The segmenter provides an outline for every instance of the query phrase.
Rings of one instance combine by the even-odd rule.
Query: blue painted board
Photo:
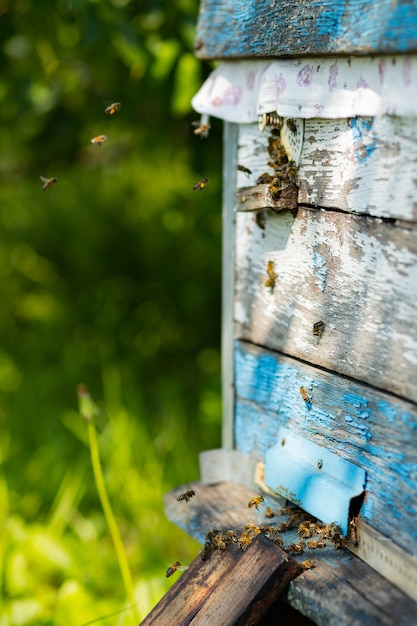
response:
[[[287,427],[295,434],[323,446],[365,470],[367,474],[366,495],[361,511],[361,518],[377,530],[392,539],[411,554],[417,554],[417,406],[373,388],[257,346],[239,341],[235,345],[235,443],[238,450],[263,460],[267,450],[277,442],[277,431],[280,426]],[[312,403],[306,403],[300,395],[300,386],[306,387]]]
[[[366,0],[313,0],[309,2],[302,0],[202,0],[200,10],[195,47],[197,57],[205,59],[226,58],[281,57],[328,54],[367,54],[401,52],[409,52],[417,49],[417,3],[413,0],[394,2],[390,0],[380,0],[373,2]]]

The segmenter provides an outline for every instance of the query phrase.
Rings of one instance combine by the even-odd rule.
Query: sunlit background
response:
[[[135,624],[146,615],[174,581],[165,577],[167,566],[177,559],[186,564],[196,556],[200,546],[164,518],[162,494],[178,485],[198,478],[198,451],[220,445],[220,249],[221,126],[214,121],[208,140],[193,135],[190,100],[211,68],[193,58],[193,45],[198,9],[198,0],[0,0],[1,71],[0,78],[0,495],[0,626],[27,625]],[[78,383],[86,384],[100,410],[96,422],[106,485],[128,557],[134,583],[136,608],[119,612],[127,603],[116,556],[94,483],[85,421],[78,414],[76,391]],[[123,106],[113,117],[103,113],[107,105],[120,100]],[[58,182],[43,192],[40,176],[57,177]],[[90,143],[91,138],[104,132],[110,139],[100,147]],[[193,185],[205,175],[210,183],[203,191],[193,191]]]

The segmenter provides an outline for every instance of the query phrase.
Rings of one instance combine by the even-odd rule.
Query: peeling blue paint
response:
[[[323,292],[325,287],[327,276],[326,260],[322,255],[317,252],[313,252],[312,257],[313,266],[315,267],[315,275],[318,279],[318,285],[319,289]]]
[[[371,132],[373,124],[373,118],[363,118],[360,117],[356,118],[350,118],[349,122],[355,145],[355,154],[357,161],[363,165],[373,153],[376,147],[376,136],[374,132]]]

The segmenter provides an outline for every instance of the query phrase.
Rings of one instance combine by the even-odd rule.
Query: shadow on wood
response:
[[[271,605],[279,598],[289,583],[299,572],[299,565],[282,550],[260,534],[244,552],[233,544],[226,551],[214,550],[209,558],[203,562],[199,554],[187,570],[143,621],[141,626],[181,626],[185,624],[198,625],[246,626],[258,624]]]

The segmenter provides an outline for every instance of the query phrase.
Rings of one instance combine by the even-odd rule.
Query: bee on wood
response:
[[[303,570],[308,570],[316,567],[316,562],[310,559],[308,559],[300,563]]]
[[[264,286],[273,289],[275,285],[277,275],[274,271],[274,262],[272,261],[268,261],[267,269],[267,273],[268,277],[264,282]]]
[[[296,183],[298,176],[297,167],[294,161],[290,161],[275,168],[275,171],[279,180],[283,183]]]
[[[193,190],[203,190],[207,185],[209,181],[209,179],[205,177],[200,180],[193,186]]]
[[[211,126],[209,122],[197,121],[193,121],[192,126],[196,129],[193,131],[195,135],[199,135],[201,139],[202,138],[207,138],[209,134],[209,130],[211,129]]]
[[[253,539],[249,532],[243,531],[239,537],[238,540],[239,549],[246,550],[247,548],[251,543]]]
[[[287,119],[286,122],[286,124],[288,128],[291,132],[296,133],[297,131],[297,126],[293,119]]]
[[[173,575],[175,572],[179,570],[184,571],[182,570],[188,569],[188,566],[182,566],[180,562],[178,561],[176,561],[168,568],[166,572],[166,576],[167,578]]]
[[[253,537],[254,537],[261,533],[261,529],[259,525],[253,524],[247,524],[245,528],[248,533]]]
[[[291,554],[301,554],[304,552],[305,546],[305,542],[306,541],[302,540],[299,542],[292,543],[287,546],[283,547],[285,551]]]
[[[307,547],[310,549],[318,549],[326,547],[327,544],[326,543],[323,539],[317,539],[319,540],[313,539],[311,539],[311,540],[307,542]]]
[[[237,170],[242,172],[248,175],[249,177],[252,173],[252,171],[248,168],[243,165],[239,165],[238,163],[237,168]]]
[[[227,537],[221,532],[220,532],[213,537],[212,541],[212,545],[219,550],[223,551],[227,549],[229,541]]]
[[[231,541],[233,543],[237,543],[238,541],[238,537],[234,531],[232,530],[227,530],[225,533],[225,534],[230,542]]]
[[[183,501],[189,502],[190,499],[196,495],[196,492],[193,490],[189,490],[182,494],[177,497],[177,501]]]
[[[46,177],[40,176],[40,178],[44,183],[42,189],[45,191],[50,188],[53,184],[57,182],[59,180],[55,177],[48,178]]]
[[[301,537],[306,538],[311,538],[314,533],[314,529],[307,525],[303,523],[302,523],[297,527],[297,532]]]
[[[313,335],[321,337],[322,333],[323,334],[325,326],[325,324],[322,320],[315,322],[313,325]]]
[[[262,114],[258,116],[258,123],[260,132],[263,132],[266,126],[272,126],[277,128],[281,128],[282,124],[282,118],[278,115],[276,111]]]
[[[270,506],[265,509],[265,514],[264,512],[265,517],[269,519],[275,517],[275,513]]]
[[[273,176],[267,173],[263,173],[261,176],[260,175],[256,181],[257,186],[258,185],[265,184],[269,184],[273,180]]]
[[[113,115],[117,112],[116,111],[120,110],[121,106],[121,102],[114,102],[105,108],[105,113],[111,115]]]
[[[211,529],[213,530],[209,530],[206,535],[206,541],[207,541],[211,542],[215,536],[219,534],[221,532],[217,529]]]
[[[261,495],[260,495],[252,498],[248,503],[248,508],[256,507],[254,508],[257,510],[259,510],[260,505],[262,505],[264,501],[264,497]]]
[[[310,397],[305,387],[303,386],[301,386],[299,390],[302,398],[306,404],[311,404],[312,402]]]
[[[200,554],[202,561],[206,561],[210,558],[212,549],[212,545],[211,541],[206,541],[203,545],[202,550],[201,548]]]
[[[108,136],[103,134],[97,136],[92,138],[91,141],[92,144],[96,144],[100,147],[104,142],[108,140]]]

